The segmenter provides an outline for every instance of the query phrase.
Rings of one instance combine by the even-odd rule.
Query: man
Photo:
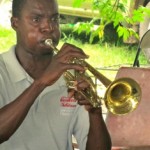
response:
[[[76,137],[80,150],[111,150],[111,140],[102,116],[101,108],[94,108],[79,94],[74,93],[77,101],[72,97],[69,96],[63,74],[66,70],[73,69],[83,72],[85,69],[80,65],[69,63],[73,58],[86,59],[87,55],[83,51],[76,47],[67,43],[63,45],[60,51],[55,56],[53,53],[53,49],[45,44],[45,39],[52,39],[54,46],[57,46],[60,37],[59,22],[59,16],[57,2],[54,0],[13,0],[12,15],[11,22],[12,28],[16,31],[17,43],[11,50],[5,53],[0,56],[0,107],[1,105],[0,114],[0,139],[1,143],[0,148],[2,150],[72,150],[72,134]],[[89,86],[80,80],[77,85],[77,88],[84,90]]]

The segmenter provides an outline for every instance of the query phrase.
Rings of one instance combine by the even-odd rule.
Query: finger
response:
[[[74,96],[77,101],[79,105],[85,105],[90,106],[91,109],[93,107],[91,103],[87,98],[86,96],[82,96],[85,94],[82,95],[80,91],[75,91]]]
[[[72,89],[68,89],[68,97],[70,98],[74,97],[75,91]]]
[[[85,105],[85,109],[88,111],[92,109],[94,107],[91,105]]]
[[[81,101],[86,99],[86,97],[82,91],[78,91],[76,90],[74,94],[74,96],[76,99]]]
[[[77,88],[78,90],[82,90],[86,91],[88,87],[89,88],[90,87],[89,83],[83,80],[81,81],[82,80],[78,81],[77,82]]]
[[[72,69],[77,70],[83,72],[84,72],[86,68],[82,66],[77,64],[71,63],[67,64],[69,63],[62,63],[62,68],[64,71]]]
[[[83,50],[73,45],[66,43],[62,46],[62,47],[60,51],[61,56],[65,57],[67,60],[68,55],[69,57],[70,58],[81,58],[85,59],[89,57],[89,56],[85,54]]]
[[[69,43],[64,43],[61,49],[61,50],[66,51],[68,51],[70,49],[75,49],[75,50],[80,52],[85,55],[87,55],[85,53],[81,48],[77,47],[76,46]]]
[[[80,105],[91,105],[90,102],[89,102],[86,100],[79,100],[78,103]]]

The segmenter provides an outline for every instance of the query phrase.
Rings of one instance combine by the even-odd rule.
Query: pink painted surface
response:
[[[116,78],[124,77],[128,77],[132,78],[137,81],[140,85],[142,90],[142,97],[139,105],[138,105],[137,109],[130,113],[126,115],[122,116],[117,116],[109,113],[106,119],[106,123],[112,139],[112,143],[115,150],[115,147],[132,147],[133,150],[135,146],[140,148],[135,148],[135,149],[142,150],[150,150],[150,69],[146,68],[135,68],[129,67],[131,68],[125,67],[121,67],[123,68],[120,68],[117,74]],[[142,146],[146,146],[145,148]],[[119,148],[117,149],[120,150]]]

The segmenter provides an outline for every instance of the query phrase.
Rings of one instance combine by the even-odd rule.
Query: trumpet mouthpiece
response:
[[[51,48],[56,52],[54,53],[58,53],[59,50],[54,46],[53,41],[52,39],[46,39],[44,43],[45,43],[45,45],[49,46]]]
[[[52,39],[46,39],[44,43],[45,43],[45,45],[52,47],[53,43]]]

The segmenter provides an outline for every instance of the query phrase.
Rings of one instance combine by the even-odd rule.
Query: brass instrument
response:
[[[96,78],[107,88],[106,91],[104,98],[102,98],[97,95],[96,86],[91,79],[84,74],[78,72],[73,75],[70,71],[66,71],[64,74],[64,75],[68,88],[74,88],[74,81],[76,80],[76,76],[81,76],[90,84],[90,88],[88,90],[84,91],[77,91],[81,94],[87,99],[89,100],[89,101],[93,106],[94,107],[100,107],[102,99],[104,99],[104,102],[108,111],[114,114],[118,115],[122,115],[127,114],[130,112],[131,112],[136,109],[140,101],[141,97],[141,89],[138,83],[134,80],[130,78],[120,78],[112,82],[102,74],[89,64],[85,61],[74,58],[73,62],[85,66],[94,76]],[[46,45],[51,47],[57,54],[59,50],[53,45],[53,41],[50,39],[48,39],[44,41]]]

